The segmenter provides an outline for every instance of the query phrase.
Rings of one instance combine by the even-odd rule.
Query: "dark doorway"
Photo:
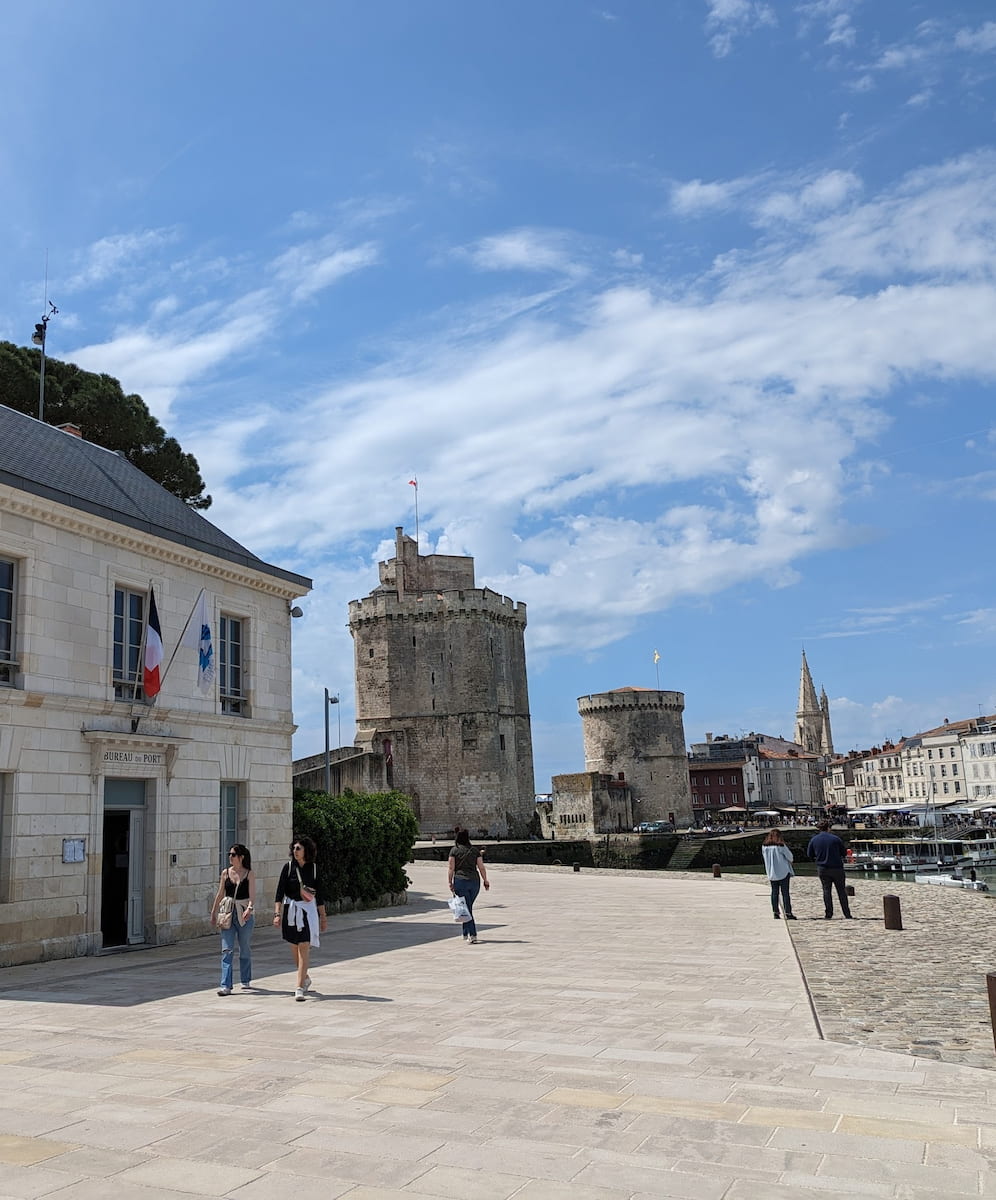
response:
[[[121,946],[127,943],[128,927],[130,810],[104,810],[101,931],[104,946]]]

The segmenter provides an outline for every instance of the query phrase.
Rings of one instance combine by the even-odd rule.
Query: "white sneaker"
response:
[[[248,991],[252,990],[252,983],[241,983],[239,986],[241,991]]]
[[[295,991],[295,997],[294,997],[296,1001],[304,1001],[306,998],[305,989],[301,988],[296,988]]]
[[[219,987],[217,990],[217,996],[227,996],[231,994],[232,989],[225,987]]]
[[[312,981],[310,975],[306,975],[304,982],[304,990],[306,991],[311,990],[312,985]]]

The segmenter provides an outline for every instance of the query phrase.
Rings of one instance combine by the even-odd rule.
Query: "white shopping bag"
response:
[[[454,895],[447,903],[453,914],[454,922],[465,923],[471,919],[471,914],[464,897]]]

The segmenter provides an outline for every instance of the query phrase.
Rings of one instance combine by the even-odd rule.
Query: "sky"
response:
[[[683,691],[686,740],[751,731],[792,736],[802,649],[829,698],[838,751],[996,709],[996,568],[990,540],[996,509],[996,17],[990,0],[499,0],[304,0],[294,5],[178,0],[169,5],[48,0],[43,9],[8,4],[0,56],[0,337],[26,345],[47,291],[60,310],[49,327],[48,353],[118,377],[197,458],[214,502],[206,516],[263,558],[315,580],[294,631],[295,754],[323,749],[323,688],[342,698],[332,715],[333,742],[353,740],[353,664],[347,604],[372,590],[398,524],[414,533],[413,478],[417,477],[422,551],[475,556],[478,582],[524,602],[537,791],[548,791],[551,774],[584,769],[577,697],[629,685]]]

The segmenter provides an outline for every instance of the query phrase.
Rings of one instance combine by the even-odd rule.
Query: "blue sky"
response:
[[[9,8],[0,58],[0,205],[5,233],[0,336],[24,344],[41,311],[44,260],[59,314],[50,327],[49,353],[119,377],[198,458],[215,503],[206,515],[262,556],[316,580],[295,633],[296,753],[322,748],[322,688],[342,693],[343,734],[352,733],[352,653],[346,604],[371,590],[397,524],[413,527],[411,476],[418,474],[423,549],[475,555],[479,581],[526,602],[537,790],[548,790],[550,773],[582,769],[577,696],[627,685],[656,686],[653,649],[661,651],[660,686],[685,692],[687,740],[712,732],[792,734],[801,647],[830,698],[838,750],[995,709],[996,602],[991,537],[996,499],[996,148],[996,22],[990,2],[679,0],[591,4],[578,0],[346,0],[292,5],[49,1],[43,9]]]

